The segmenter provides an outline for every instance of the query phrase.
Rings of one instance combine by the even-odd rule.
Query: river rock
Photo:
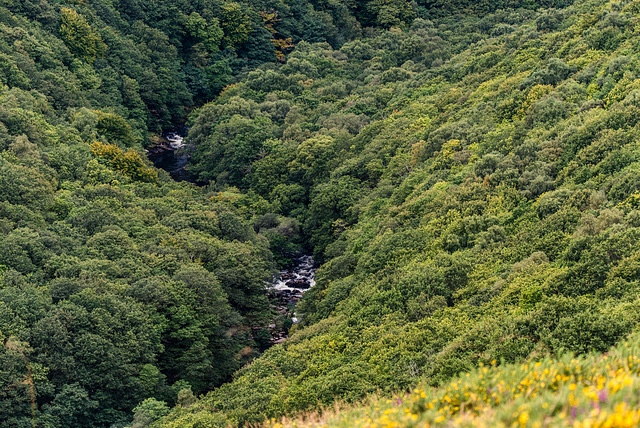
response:
[[[164,154],[168,152],[172,152],[174,149],[167,144],[163,143],[159,143],[147,149],[148,156],[152,156],[157,155]]]
[[[307,280],[302,278],[300,278],[296,279],[290,280],[286,282],[286,285],[293,288],[297,288],[306,289],[310,288],[311,284]]]

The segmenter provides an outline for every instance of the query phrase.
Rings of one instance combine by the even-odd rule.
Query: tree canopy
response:
[[[355,402],[370,394],[403,391],[417,384],[436,386],[476,367],[606,351],[637,329],[640,198],[637,131],[640,114],[636,29],[640,9],[634,0],[618,2],[306,1],[137,0],[74,2],[0,1],[0,282],[0,416],[7,426],[167,427],[238,426],[330,405],[336,400]],[[299,320],[284,343],[270,347],[268,327],[279,314],[265,293],[265,283],[296,254],[312,253],[320,265],[314,286],[296,307]],[[186,124],[191,147],[189,171],[203,186],[176,182],[148,162],[144,152],[163,132]]]

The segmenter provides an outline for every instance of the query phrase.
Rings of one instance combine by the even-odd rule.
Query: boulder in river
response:
[[[311,285],[309,281],[303,278],[296,278],[298,279],[293,279],[286,282],[287,287],[302,289],[308,289],[312,286]]]

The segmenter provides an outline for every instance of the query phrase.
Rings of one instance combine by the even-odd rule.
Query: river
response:
[[[281,271],[266,288],[271,301],[271,308],[274,313],[274,317],[268,327],[271,337],[271,344],[282,343],[288,336],[288,329],[297,322],[300,315],[295,312],[295,308],[305,292],[315,285],[315,278],[316,264],[311,255],[304,255],[295,259],[294,265],[290,268]],[[186,181],[198,184],[195,179],[186,169],[189,159],[189,152],[191,148],[184,143],[186,128],[179,131],[164,134],[161,142],[148,150],[148,157],[156,167],[167,171],[175,181]]]
[[[163,135],[164,141],[148,150],[148,157],[156,167],[167,171],[175,181],[187,181],[197,184],[195,179],[186,169],[189,159],[190,148],[184,142],[184,134],[186,134],[186,129],[174,132],[169,132]]]
[[[291,325],[298,322],[298,318],[301,314],[296,313],[295,308],[305,292],[315,285],[315,274],[317,267],[311,255],[305,255],[295,259],[295,263],[292,267],[279,272],[279,274],[271,283],[267,285],[267,289],[272,298],[272,308],[278,314],[269,326],[272,338],[270,343],[275,344],[283,342],[288,336],[288,330]]]

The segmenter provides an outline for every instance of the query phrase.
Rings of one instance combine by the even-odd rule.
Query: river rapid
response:
[[[311,255],[304,255],[295,259],[295,264],[290,268],[280,271],[277,277],[271,283],[267,285],[267,289],[273,303],[271,308],[278,314],[274,320],[269,326],[272,344],[282,343],[288,336],[288,328],[293,324],[297,323],[301,314],[296,313],[295,308],[305,292],[315,285],[315,274],[317,267]],[[290,318],[290,322],[285,321]]]
[[[178,131],[170,132],[163,135],[162,142],[148,149],[148,157],[155,167],[167,171],[175,181],[187,181],[197,184],[195,178],[189,174],[186,168],[190,157],[189,153],[190,149],[184,142],[184,134],[186,134],[186,129]]]

